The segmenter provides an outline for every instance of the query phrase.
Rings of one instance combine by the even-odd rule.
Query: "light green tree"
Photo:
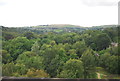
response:
[[[73,59],[71,59],[67,61],[64,65],[63,69],[60,73],[59,75],[58,73],[58,77],[63,78],[83,78],[84,76],[83,77],[84,73],[83,75],[84,69],[83,68],[83,64],[81,60]]]
[[[43,61],[43,57],[37,55],[33,52],[27,51],[28,52],[24,52],[24,53],[19,55],[16,61],[18,64],[23,64],[28,68],[42,69],[44,69]]]
[[[5,50],[0,51],[2,52],[2,63],[7,64],[5,63],[10,63],[11,62],[13,58],[12,59],[11,55]]]
[[[31,51],[37,54],[37,55],[41,55],[39,54],[40,52],[40,47],[38,41],[36,41],[33,45],[31,49]]]
[[[89,48],[82,54],[81,59],[83,63],[84,71],[84,78],[95,78],[96,77],[95,70],[95,58],[93,54],[94,54],[92,49]]]

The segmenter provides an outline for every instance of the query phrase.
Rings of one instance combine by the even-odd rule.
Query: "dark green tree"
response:
[[[72,48],[76,50],[76,53],[80,58],[81,56],[84,52],[85,50],[86,52],[87,47],[84,41],[79,41],[75,43],[74,43],[72,47],[74,47]]]
[[[118,56],[112,55],[113,56],[109,56],[107,59],[109,60],[109,63],[105,64],[107,65],[107,68],[106,68],[109,72],[114,74],[118,74],[119,67],[118,64],[119,59],[118,61]]]
[[[4,49],[8,51],[9,54],[10,52],[10,54],[14,61],[15,60],[16,60],[19,55],[20,54],[24,52],[25,51],[30,51],[32,46],[32,43],[25,37],[18,37],[14,39],[9,41],[9,43],[6,43],[9,45],[4,46]]]
[[[55,45],[55,46],[51,48],[47,48],[44,52],[43,54],[44,60],[43,62],[45,66],[45,71],[46,69],[47,73],[49,73],[51,77],[56,77],[56,76],[60,71],[64,63],[67,59],[67,56],[64,49],[61,47],[60,49],[58,45]]]
[[[26,32],[24,33],[24,37],[26,37],[28,39],[32,39],[36,38],[34,33],[32,32]]]

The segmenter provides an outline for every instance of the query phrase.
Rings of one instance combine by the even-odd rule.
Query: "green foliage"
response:
[[[115,56],[119,55],[119,46],[111,46],[109,49],[110,54],[113,55],[117,55]]]
[[[6,40],[14,39],[16,36],[15,37],[16,33],[4,32],[2,32],[3,39]]]
[[[107,49],[105,48],[109,47],[110,43],[111,43],[110,39],[107,34],[103,34],[105,33],[98,35],[95,37],[95,41],[94,41],[96,46],[98,47],[92,47],[96,49],[94,50],[98,50]]]
[[[111,42],[111,40],[109,36],[105,33],[103,33],[99,31],[88,31],[88,33],[87,31],[88,35],[85,39],[86,44],[92,48],[92,49],[97,51],[105,49],[108,47],[109,47],[109,46]]]
[[[93,54],[94,54],[92,50],[93,49],[87,49],[83,54],[81,57],[82,63],[83,61],[84,73],[84,78],[95,78],[95,70],[94,72],[95,66],[95,58]]]
[[[31,51],[37,54],[38,56],[40,52],[40,47],[38,42],[36,41],[33,45],[31,49]]]
[[[28,70],[24,64],[15,64],[15,69],[14,69],[16,74],[17,72],[19,75],[23,75],[27,73]],[[14,75],[14,74],[13,73],[13,75]]]
[[[116,27],[112,28],[106,28],[103,32],[107,33],[109,37],[110,37],[113,42],[118,42],[118,28],[114,28]]]
[[[83,68],[83,64],[81,60],[73,59],[71,59],[67,61],[64,65],[63,69],[58,76],[58,77],[63,78],[83,78],[83,74],[84,70]]]
[[[101,55],[100,57],[100,61],[98,62],[100,62],[100,66],[105,67],[106,69],[107,65],[109,65],[109,61],[108,57],[110,57],[110,53],[109,52],[105,52],[107,53]]]
[[[13,58],[11,56],[6,50],[2,50],[0,53],[2,52],[2,63],[6,64],[7,63],[11,62]]]
[[[33,52],[26,51],[28,52],[24,52],[24,53],[19,55],[16,61],[18,64],[23,64],[28,68],[42,69],[44,69],[43,60],[44,59]]]
[[[65,50],[61,47],[60,49],[58,45],[56,45],[52,48],[47,48],[44,52],[43,56],[44,58],[44,62],[43,60],[45,67],[46,65],[45,69],[51,76],[52,77],[56,77],[54,76],[58,74],[56,73],[59,73],[61,68],[63,65],[63,64],[67,59],[67,55],[65,54]]]
[[[15,66],[13,62],[7,64],[3,64],[2,69],[5,69],[3,70],[2,71],[2,75],[5,76],[12,76],[12,75],[15,71]]]
[[[31,77],[36,78],[34,77],[39,78],[49,78],[49,74],[48,74],[43,70],[41,70],[29,69],[26,75],[27,77]]]
[[[69,50],[67,56],[68,54],[69,60],[70,58],[73,59],[77,59],[78,57],[76,53],[76,50],[75,49],[71,49]]]
[[[120,68],[119,51],[120,47],[119,46],[119,41],[120,37],[116,36],[118,32],[116,30],[120,31],[118,27],[112,28],[114,27],[110,28],[105,26],[99,28],[99,27],[86,28],[67,26],[69,27],[52,27],[48,25],[44,25],[46,26],[29,27],[17,28],[9,28],[3,27],[3,31],[0,31],[1,32],[3,33],[3,37],[0,37],[1,41],[2,39],[2,48],[1,52],[3,53],[0,53],[3,57],[4,58],[0,59],[3,63],[3,76],[27,77],[38,77],[45,78],[43,77],[58,78],[97,78],[96,69],[97,71],[96,67],[100,67],[102,68],[110,74],[120,74],[119,66]]]
[[[118,74],[119,67],[118,64],[118,56],[113,55],[113,56],[108,57],[109,61],[109,64],[106,66],[109,68],[107,68],[110,73]]]
[[[26,37],[28,39],[32,39],[36,38],[34,33],[32,32],[26,32],[24,33],[24,37]]]
[[[82,55],[85,50],[86,52],[87,47],[88,46],[86,46],[84,41],[81,41],[77,42],[73,44],[73,48],[76,49],[76,53],[80,58],[81,56]]]
[[[31,49],[32,44],[27,38],[23,37],[18,37],[14,39],[9,41],[9,43],[6,43],[9,45],[4,46],[4,49],[8,51],[13,58],[13,60],[16,60],[19,55],[20,54],[24,52],[25,51],[30,51]]]

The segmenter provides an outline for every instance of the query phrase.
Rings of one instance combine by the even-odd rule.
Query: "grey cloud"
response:
[[[81,0],[84,5],[91,6],[116,6],[118,4],[118,0]]]

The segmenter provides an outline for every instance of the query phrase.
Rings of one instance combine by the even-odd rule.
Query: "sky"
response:
[[[78,25],[87,27],[94,26],[103,25],[118,24],[118,1],[120,0],[0,0],[0,25],[9,27],[13,27],[30,26],[55,24],[67,24]]]

